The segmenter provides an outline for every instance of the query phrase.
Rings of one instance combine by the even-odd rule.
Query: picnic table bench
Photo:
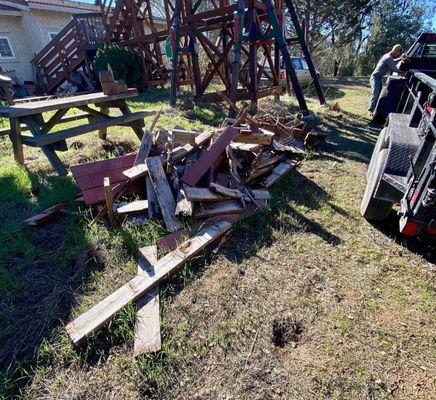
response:
[[[124,94],[106,95],[101,92],[44,100],[40,100],[16,104],[0,108],[0,117],[9,118],[10,128],[4,131],[9,134],[13,146],[14,158],[19,164],[24,165],[24,158],[23,145],[40,147],[57,173],[65,176],[68,172],[55,151],[67,151],[66,139],[98,130],[100,139],[106,139],[107,128],[113,126],[127,126],[131,127],[140,140],[143,134],[144,118],[154,113],[150,111],[131,112],[125,100],[138,94],[136,89],[129,89]],[[49,133],[56,125],[75,120],[82,120],[87,119],[87,123],[75,127],[63,129],[54,133]],[[120,109],[122,116],[109,116],[110,108]],[[68,111],[74,108],[78,109],[83,112],[74,116],[66,116]],[[45,120],[42,113],[56,111],[49,119]],[[26,130],[30,131],[30,136],[22,132]],[[95,105],[99,110],[89,107]]]

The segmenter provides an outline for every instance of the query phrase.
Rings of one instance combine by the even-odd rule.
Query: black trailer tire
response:
[[[392,208],[393,203],[383,200],[375,198],[374,195],[380,181],[387,162],[388,149],[381,149],[372,159],[369,167],[371,172],[368,178],[365,192],[361,204],[361,214],[365,219],[375,221],[381,221],[387,218]]]
[[[376,161],[374,160],[378,157],[380,150],[388,148],[389,144],[388,133],[388,128],[386,127],[381,130],[374,148],[372,155],[366,175],[366,180],[368,181],[373,171],[376,166]]]

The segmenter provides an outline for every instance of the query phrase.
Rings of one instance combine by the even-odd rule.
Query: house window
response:
[[[50,41],[54,39],[53,38],[58,34],[58,32],[50,31],[49,30],[48,35]]]
[[[9,38],[4,36],[0,36],[0,59],[11,59],[15,58]]]

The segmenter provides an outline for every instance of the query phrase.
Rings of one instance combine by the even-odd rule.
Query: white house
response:
[[[22,81],[35,81],[35,75],[30,61],[55,35],[65,27],[72,18],[73,14],[95,13],[100,11],[99,7],[91,4],[67,0],[0,0],[0,66],[6,71],[13,71],[18,79]]]

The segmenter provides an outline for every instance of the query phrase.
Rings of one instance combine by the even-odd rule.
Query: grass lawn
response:
[[[364,190],[366,167],[379,131],[369,128],[365,110],[369,92],[365,81],[346,79],[325,82],[328,100],[340,103],[340,113],[319,108],[313,99],[309,106],[319,114],[330,137],[297,170],[272,189],[271,207],[265,215],[256,216],[237,225],[219,256],[199,256],[161,288],[161,304],[163,351],[133,359],[134,305],[124,308],[109,325],[77,349],[68,340],[64,325],[135,275],[137,248],[154,243],[166,230],[156,220],[140,227],[128,224],[112,229],[102,224],[89,227],[90,211],[83,209],[83,217],[66,217],[37,228],[22,227],[23,219],[59,201],[66,201],[73,210],[77,189],[72,178],[54,176],[40,150],[25,147],[26,170],[13,163],[10,141],[0,137],[0,344],[1,379],[0,398],[49,399],[375,399],[430,399],[435,397],[435,314],[434,245],[397,235],[395,214],[385,223],[374,227],[359,216],[360,200]],[[59,155],[67,165],[109,157],[137,148],[135,134],[124,128],[110,128],[106,143],[92,133],[69,140],[70,150]],[[219,108],[195,106],[194,113],[174,112],[165,114],[157,125],[169,128],[177,124],[187,128],[203,128],[221,122],[224,114]],[[167,108],[168,90],[152,90],[129,103],[134,110]]]

